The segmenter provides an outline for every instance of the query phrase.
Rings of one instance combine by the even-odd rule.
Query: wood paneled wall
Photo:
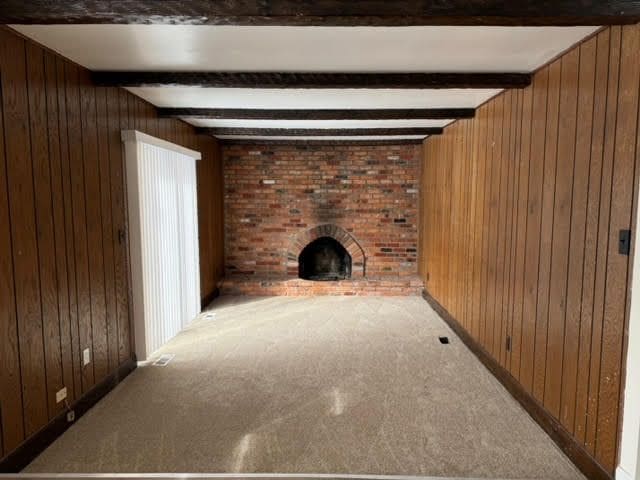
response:
[[[2,27],[0,31],[0,368],[0,458],[5,457],[64,410],[56,401],[56,392],[65,386],[71,404],[133,356],[129,319],[126,232],[127,226],[121,129],[136,129],[203,152],[203,160],[198,164],[202,276],[202,296],[211,295],[222,273],[222,173],[217,144],[213,138],[195,135],[192,127],[178,120],[158,119],[154,107],[122,89],[92,86],[89,72]],[[83,368],[81,351],[91,347],[93,361]]]
[[[632,210],[640,167],[638,126],[640,81],[640,25],[607,28],[536,73],[531,87],[505,92],[478,109],[475,119],[459,121],[445,129],[445,134],[425,140],[422,176],[420,270],[429,293],[568,431],[570,435],[610,473],[616,465],[630,257],[618,253],[619,230],[632,228]]]
[[[199,148],[193,148],[203,153],[203,161],[196,162],[197,177],[200,251],[200,270],[202,303],[207,305],[218,293],[218,286],[224,275],[224,207],[223,203],[224,191],[224,180],[222,154],[217,142],[212,142],[210,137],[199,135]]]

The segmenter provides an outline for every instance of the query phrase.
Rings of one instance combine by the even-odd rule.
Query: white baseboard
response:
[[[619,465],[616,470],[615,477],[616,480],[640,480],[635,478],[629,473],[621,467]]]

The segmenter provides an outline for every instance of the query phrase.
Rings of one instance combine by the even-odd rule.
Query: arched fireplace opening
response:
[[[299,273],[299,277],[303,279],[318,281],[333,281],[346,279],[351,277],[352,261],[351,255],[347,251],[338,241],[333,238],[327,236],[323,236],[316,239],[309,243],[301,252],[298,259]]]

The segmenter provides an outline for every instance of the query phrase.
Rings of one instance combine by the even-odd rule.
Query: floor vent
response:
[[[445,336],[440,336],[439,339],[440,343],[443,344],[449,344],[449,338]]]
[[[165,355],[161,355],[153,364],[155,366],[159,366],[163,367],[169,364],[172,359],[173,359],[175,355],[173,354],[163,354]]]

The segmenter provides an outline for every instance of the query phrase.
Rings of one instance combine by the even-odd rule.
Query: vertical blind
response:
[[[201,158],[199,153],[136,131],[123,131],[123,140],[125,144],[129,221],[129,233],[136,354],[138,361],[143,361],[186,326],[200,312],[200,293],[196,177],[195,161]]]

